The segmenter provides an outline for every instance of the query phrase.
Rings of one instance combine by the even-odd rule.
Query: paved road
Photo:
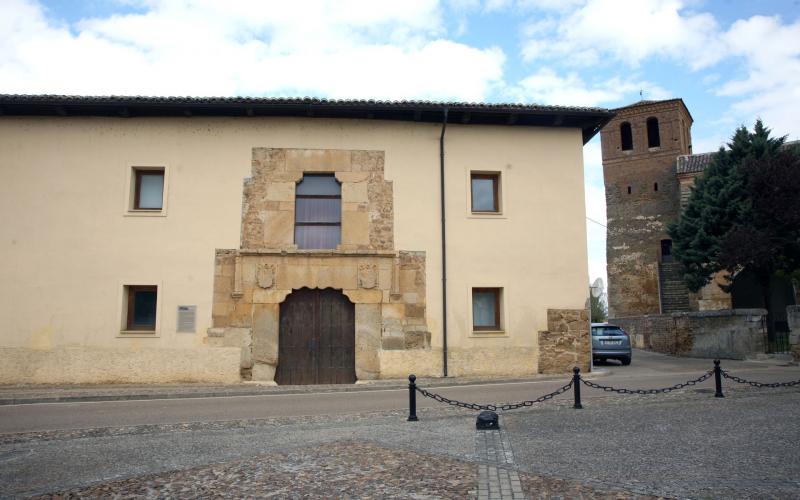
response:
[[[224,491],[225,480],[249,485],[249,496],[275,486],[275,477],[293,477],[318,485],[331,481],[352,484],[354,470],[362,470],[358,480],[370,485],[370,469],[381,475],[382,459],[398,449],[419,454],[413,461],[427,463],[426,455],[473,465],[482,463],[475,446],[474,412],[431,405],[421,399],[420,422],[405,422],[406,391],[390,390],[309,395],[292,394],[246,397],[0,406],[0,498],[41,493],[123,480],[150,493],[170,491],[178,495],[204,496],[206,484]],[[536,407],[501,415],[501,422],[515,456],[515,468],[525,484],[557,484],[550,493],[566,497],[577,496],[576,489],[564,490],[560,477],[573,482],[579,488],[616,488],[632,494],[723,498],[800,498],[800,428],[796,424],[800,400],[799,388],[778,389],[726,388],[728,396],[719,400],[706,391],[689,390],[656,396],[622,396],[584,388],[585,410],[572,410],[570,394]],[[633,366],[599,366],[614,373],[595,380],[604,384],[649,388],[672,384],[694,377],[710,367],[708,360],[690,360],[637,352]],[[441,388],[449,396],[482,401],[506,401],[534,397],[562,384],[561,380]],[[363,463],[340,464],[334,473],[320,457],[317,472],[305,468],[307,453],[346,442],[373,443],[379,450],[354,453]],[[761,381],[800,380],[800,368],[748,362],[725,362],[728,371]],[[410,480],[405,488],[441,486],[442,476],[430,468],[403,472]],[[152,490],[153,485],[169,483],[174,475],[193,467],[200,469],[181,473],[187,490]]]
[[[381,389],[359,392],[338,392],[291,394],[274,393],[265,395],[175,399],[9,405],[0,406],[0,434],[38,431],[191,422],[207,422],[312,415],[340,414],[407,409],[407,389]],[[610,362],[596,367],[599,384],[634,388],[654,388],[667,386],[696,377],[711,368],[710,360],[676,358],[637,350],[632,365],[626,367]],[[508,402],[532,399],[552,391],[565,384],[570,378],[566,376],[562,379],[471,385],[431,389],[452,399],[485,403]],[[761,362],[725,361],[724,365],[729,371],[767,381],[800,379],[800,368],[781,366]],[[609,395],[605,392],[583,388],[583,398],[588,400]],[[419,408],[429,408],[442,405],[429,399],[419,397]],[[704,382],[703,387],[713,387],[713,380]],[[570,393],[559,397],[568,400]],[[612,372],[605,377],[603,372]]]

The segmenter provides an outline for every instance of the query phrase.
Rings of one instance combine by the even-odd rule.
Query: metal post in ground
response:
[[[582,409],[580,390],[581,379],[580,374],[580,367],[573,367],[573,381],[574,403],[573,409]]]
[[[409,416],[407,421],[418,421],[416,413],[416,383],[415,385],[416,376],[412,374],[408,376],[409,382]]]
[[[720,365],[720,360],[715,358],[714,362],[714,366],[715,386],[716,391],[715,393],[715,397],[720,398],[724,397],[722,390],[722,377]]]

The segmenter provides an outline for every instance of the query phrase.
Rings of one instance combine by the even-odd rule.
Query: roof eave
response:
[[[419,101],[341,101],[306,98],[199,98],[175,97],[21,95],[0,95],[0,114],[30,116],[106,116],[127,118],[141,116],[295,116],[393,120],[440,123],[447,108],[451,123],[522,126],[576,127],[581,129],[584,143],[588,142],[615,114],[604,108],[574,108],[554,106],[519,105],[501,105],[474,103],[454,103]]]

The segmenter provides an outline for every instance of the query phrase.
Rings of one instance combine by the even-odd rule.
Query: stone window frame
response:
[[[119,329],[116,338],[159,338],[161,334],[164,300],[164,287],[163,282],[154,280],[125,280],[118,283],[118,309]],[[129,310],[129,291],[130,287],[155,287],[157,291],[156,302],[156,314],[154,330],[127,330]]]
[[[508,212],[506,207],[504,186],[507,175],[506,169],[499,168],[493,169],[475,169],[467,167],[465,172],[466,182],[465,206],[467,218],[474,219],[504,219],[508,218]],[[472,211],[472,181],[473,175],[486,176],[496,176],[497,180],[496,188],[497,198],[497,205],[498,211],[494,212],[484,211]]]
[[[469,338],[505,338],[509,337],[508,331],[507,302],[507,287],[494,283],[489,284],[485,283],[477,283],[468,285],[466,296],[468,318]],[[498,307],[499,323],[499,329],[475,329],[473,315],[473,290],[485,290],[487,289],[494,289],[499,291],[499,302]]]
[[[149,162],[143,162],[139,163],[128,163],[125,167],[124,171],[125,179],[124,207],[123,216],[130,217],[165,217],[167,216],[170,169],[168,165],[163,163]],[[135,208],[135,202],[138,174],[145,171],[159,171],[163,172],[163,180],[162,205],[161,209],[143,209]]]

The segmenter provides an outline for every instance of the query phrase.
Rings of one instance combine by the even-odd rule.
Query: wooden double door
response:
[[[332,289],[313,289],[303,288],[292,292],[280,306],[279,345],[279,357],[275,380],[279,385],[310,384],[337,384],[352,383],[356,382],[355,367],[355,313],[354,304],[340,291]]]

